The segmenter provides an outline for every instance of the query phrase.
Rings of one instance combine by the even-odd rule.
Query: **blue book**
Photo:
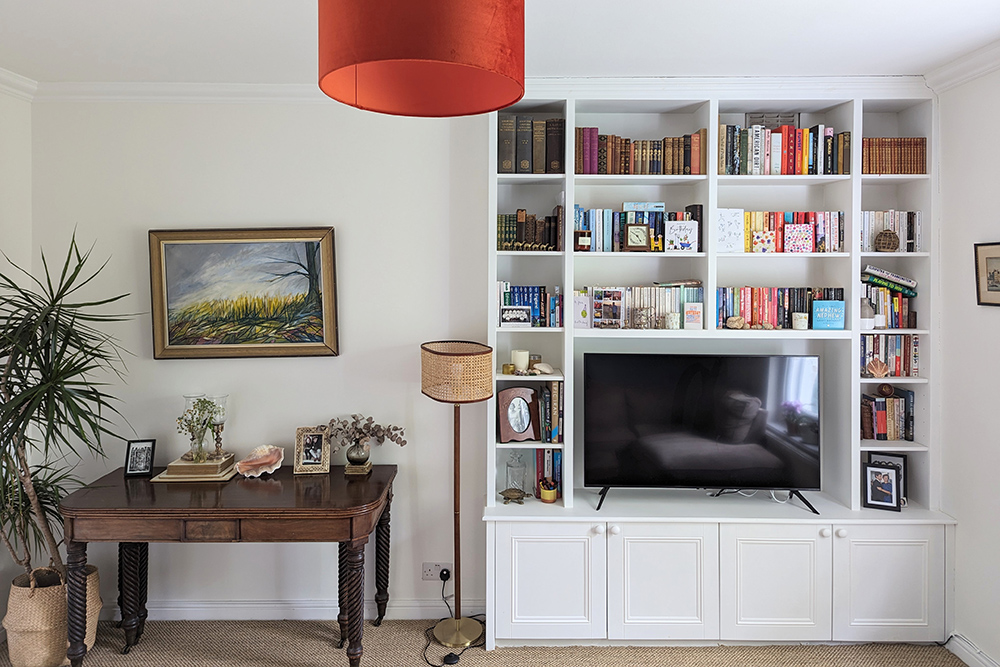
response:
[[[603,249],[605,252],[609,252],[613,251],[613,211],[610,209],[603,209],[603,232],[604,242]]]
[[[812,327],[815,330],[840,330],[844,329],[845,319],[845,301],[813,300]]]

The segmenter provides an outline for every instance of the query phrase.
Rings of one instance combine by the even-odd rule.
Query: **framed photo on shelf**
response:
[[[155,447],[155,439],[144,439],[142,440],[131,440],[127,441],[124,471],[124,476],[151,476],[152,471]]]
[[[901,512],[901,500],[899,470],[895,465],[863,463],[862,488],[862,505],[867,508],[878,509]]]
[[[497,392],[497,399],[498,413],[497,420],[500,443],[540,440],[540,434],[538,404],[535,390],[527,387],[511,387]]]
[[[330,468],[330,442],[327,425],[312,427],[299,427],[296,431],[296,441],[293,473],[298,474],[311,474],[328,473]]]
[[[880,465],[897,467],[898,471],[899,483],[899,488],[901,496],[901,506],[905,507],[907,502],[908,493],[907,480],[907,456],[904,454],[894,454],[878,452],[869,452],[869,463]]]
[[[977,301],[978,305],[995,306],[1000,306],[1000,242],[974,244],[975,252],[976,281]]]
[[[339,354],[335,288],[334,229],[327,227],[176,230],[150,230],[149,240],[154,359],[174,358],[316,356],[330,356]]]

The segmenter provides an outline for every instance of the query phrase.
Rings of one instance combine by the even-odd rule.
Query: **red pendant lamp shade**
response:
[[[446,117],[485,113],[511,105],[524,95],[524,0],[319,0],[319,87],[329,97],[360,109],[403,116]]]

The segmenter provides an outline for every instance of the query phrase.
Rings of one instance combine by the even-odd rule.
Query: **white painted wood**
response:
[[[816,525],[722,524],[720,530],[720,635],[723,640],[829,640],[831,636],[831,595],[832,538],[822,536]]]
[[[603,522],[595,525],[563,523],[529,524],[498,523],[496,531],[497,550],[495,579],[496,611],[495,616],[496,638],[527,638],[576,639],[601,638],[606,635],[606,545]]]
[[[944,528],[940,526],[873,526],[855,525],[848,527],[836,527],[833,544],[834,562],[833,639],[840,641],[944,641],[945,588]]]
[[[718,639],[718,524],[674,524],[614,523],[609,527],[608,550],[608,639]]]

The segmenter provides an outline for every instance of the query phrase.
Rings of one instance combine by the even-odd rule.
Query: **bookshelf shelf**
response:
[[[507,450],[511,449],[544,449],[563,450],[563,443],[550,443],[538,441],[521,441],[523,442],[496,443],[495,448]]]
[[[497,174],[497,181],[499,185],[553,185],[561,183],[565,178],[565,174]]]
[[[860,255],[863,258],[925,258],[930,257],[930,252],[861,252]]]
[[[860,450],[863,452],[925,452],[929,451],[929,446],[914,442],[896,440],[892,441],[870,440],[861,440]]]
[[[928,378],[922,377],[895,377],[873,378],[860,377],[860,382],[865,385],[886,383],[893,384],[925,384],[929,382]]]
[[[926,329],[887,328],[883,329],[878,329],[862,330],[861,333],[865,335],[876,334],[899,335],[929,335],[930,331]]]
[[[561,258],[565,256],[565,252],[555,251],[497,251],[497,257],[542,257]]]
[[[623,258],[651,258],[704,258],[708,254],[704,252],[674,251],[652,252],[644,252],[639,251],[635,252],[573,252],[574,258],[600,258],[605,259],[610,257]]]
[[[792,252],[772,253],[761,253],[746,252],[742,253],[716,253],[716,257],[720,259],[741,258],[752,258],[759,261],[769,261],[776,258],[788,259],[795,258],[812,260],[819,259],[850,258],[852,254],[844,252],[836,252],[822,253],[818,252],[808,253],[796,253]]]
[[[539,334],[543,333],[550,334],[564,333],[565,329],[564,327],[496,327],[496,333],[524,333]]]
[[[574,180],[577,185],[588,186],[648,185],[687,185],[707,181],[708,176],[704,175],[618,175],[574,174]]]
[[[507,382],[511,381],[518,382],[534,382],[557,381],[561,381],[565,379],[560,369],[554,369],[553,374],[548,374],[529,376],[522,376],[498,373],[500,372],[495,373],[495,377],[496,381],[500,381]]]
[[[825,185],[842,182],[848,182],[852,179],[850,175],[767,175],[759,176],[737,175],[718,175],[718,185],[743,185],[793,186],[812,185]]]
[[[867,184],[885,183],[886,184],[896,184],[913,183],[930,180],[930,174],[863,174],[861,177],[862,183]]]

